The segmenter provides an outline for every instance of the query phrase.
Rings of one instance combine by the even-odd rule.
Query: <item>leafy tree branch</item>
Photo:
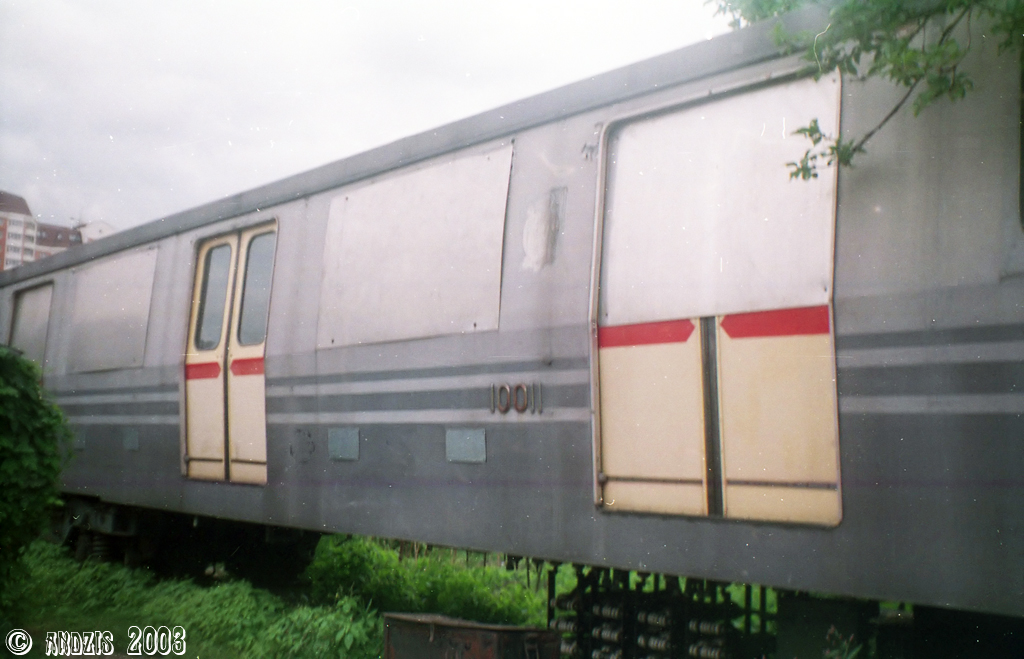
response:
[[[812,144],[800,161],[788,163],[791,178],[807,179],[816,178],[819,164],[852,166],[855,155],[867,152],[864,145],[910,101],[915,116],[940,99],[961,100],[973,89],[973,79],[961,66],[972,47],[970,23],[981,19],[998,42],[998,52],[1019,51],[1024,40],[1024,0],[707,0],[717,5],[717,13],[731,16],[734,27],[781,15],[806,5],[817,4],[829,9],[829,22],[826,29],[818,33],[787,34],[779,28],[775,39],[784,50],[803,52],[818,77],[837,69],[843,74],[858,80],[883,79],[906,88],[906,92],[877,125],[863,134],[848,139],[822,133],[816,120],[794,132],[808,138]]]

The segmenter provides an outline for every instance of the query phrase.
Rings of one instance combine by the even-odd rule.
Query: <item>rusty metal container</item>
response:
[[[385,659],[558,659],[560,638],[555,632],[534,628],[476,623],[438,615],[386,613],[384,617],[385,625]]]

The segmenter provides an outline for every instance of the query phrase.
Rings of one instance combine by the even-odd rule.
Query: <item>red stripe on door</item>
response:
[[[221,372],[221,368],[219,362],[210,362],[206,363],[186,364],[185,369],[185,374],[186,380],[203,379],[208,379],[217,378]]]
[[[732,338],[741,338],[806,335],[828,334],[830,329],[829,307],[825,305],[816,307],[796,308],[726,315],[721,322],[722,329]]]
[[[232,374],[236,376],[255,375],[260,375],[264,374],[264,358],[258,356],[257,358],[237,359],[232,361],[230,368]]]
[[[677,320],[638,324],[602,327],[598,327],[598,347],[603,348],[670,343],[686,342],[696,327],[690,319]]]

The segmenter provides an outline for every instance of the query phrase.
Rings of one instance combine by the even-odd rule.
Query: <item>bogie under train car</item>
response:
[[[566,562],[1024,617],[1024,236],[1021,229],[1020,66],[972,27],[973,92],[962,102],[939,104],[916,118],[904,111],[886,126],[854,169],[825,169],[811,181],[791,181],[785,163],[800,159],[808,142],[792,132],[816,117],[825,133],[861,134],[880,120],[903,92],[886,84],[807,74],[805,61],[777,54],[767,25],[756,26],[473,117],[0,274],[0,337],[43,363],[46,383],[74,426],[74,458],[64,474],[64,492],[76,500],[299,529],[365,534]],[[818,28],[819,13],[792,17]]]

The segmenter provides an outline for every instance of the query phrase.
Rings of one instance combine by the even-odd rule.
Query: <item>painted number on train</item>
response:
[[[490,394],[490,412],[495,413],[506,414],[513,411],[521,414],[525,413],[538,414],[542,412],[542,389],[540,383],[521,383],[511,384],[505,383],[497,385],[491,385]]]

